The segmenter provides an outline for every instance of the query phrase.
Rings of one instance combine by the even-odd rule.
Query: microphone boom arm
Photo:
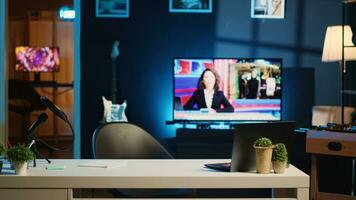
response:
[[[72,126],[72,125],[68,119],[67,115],[57,106],[46,97],[45,96],[41,96],[40,99],[42,103],[54,113],[57,117],[61,118],[64,122],[68,124],[71,130],[73,139],[73,143],[74,143],[75,137],[74,130]]]

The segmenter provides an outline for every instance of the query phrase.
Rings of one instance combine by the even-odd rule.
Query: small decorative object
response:
[[[286,147],[283,143],[278,143],[277,145],[276,143],[274,150],[273,148],[272,159],[272,165],[275,173],[284,173],[285,170],[287,165],[288,155]]]
[[[3,157],[3,156],[5,152],[5,148],[1,143],[0,146],[0,172],[1,174],[3,163],[3,159],[2,161]]]
[[[256,140],[253,147],[254,147],[256,155],[256,167],[257,173],[259,173],[266,174],[270,172],[271,167],[271,163],[272,153],[274,146],[269,138],[263,137]]]
[[[15,146],[7,150],[7,157],[10,162],[14,165],[16,174],[19,175],[26,175],[27,173],[27,162],[28,162],[34,159],[35,157],[32,151],[24,146],[20,145],[15,145]]]
[[[104,17],[123,18],[128,18],[129,16],[129,0],[96,0],[96,17]]]
[[[269,18],[280,19],[284,18],[285,12],[285,0],[251,0],[251,17],[254,18]]]
[[[187,13],[211,13],[212,11],[212,0],[169,0],[169,10],[170,12]]]

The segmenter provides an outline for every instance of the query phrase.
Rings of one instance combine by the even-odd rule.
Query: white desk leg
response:
[[[300,200],[309,200],[309,188],[297,188],[297,199]]]
[[[67,189],[67,200],[73,200],[73,189]]]

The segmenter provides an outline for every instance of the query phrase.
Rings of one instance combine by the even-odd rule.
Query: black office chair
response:
[[[92,153],[94,159],[173,159],[173,156],[146,131],[139,127],[133,124],[125,122],[112,122],[114,123],[109,123],[99,126],[95,131],[92,137]],[[185,197],[193,195],[195,191],[183,189],[144,189],[134,189],[130,190],[122,189],[116,189],[112,192],[117,196],[134,197],[138,198],[145,197]]]
[[[30,114],[34,111],[45,110],[46,106],[42,104],[40,100],[40,96],[37,92],[28,81],[24,80],[16,79],[9,79],[9,95],[8,106],[9,110],[20,115],[22,119],[22,123],[12,122],[17,124],[12,125],[18,127],[20,123],[20,125],[22,134],[27,134],[27,126],[30,119]],[[23,135],[25,139],[27,136]]]
[[[173,156],[161,145],[154,139],[151,135],[141,128],[133,124],[124,122],[115,122],[113,123],[108,123],[101,126],[96,129],[93,135],[92,141],[93,153],[93,158],[106,159],[173,159]]]
[[[42,104],[40,100],[40,96],[28,81],[24,80],[14,79],[10,79],[9,82],[9,110],[22,115],[28,114],[34,111],[39,110],[45,110],[46,106]]]

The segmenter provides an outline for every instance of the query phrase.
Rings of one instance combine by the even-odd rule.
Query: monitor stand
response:
[[[34,75],[34,82],[41,82],[40,73],[41,72],[35,72]]]
[[[33,83],[37,85],[45,86],[56,87],[57,85],[57,84],[54,80],[53,82],[54,76],[54,75],[53,73],[52,80],[45,81],[41,80],[41,72],[35,72],[34,75],[34,79]]]

